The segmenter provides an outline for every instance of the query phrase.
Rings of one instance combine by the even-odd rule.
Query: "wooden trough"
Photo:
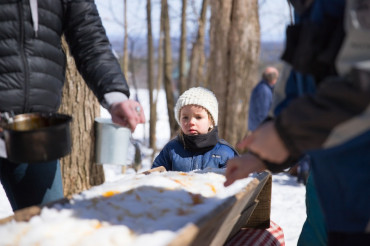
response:
[[[208,245],[215,246],[222,245],[233,236],[242,228],[268,228],[270,224],[271,196],[271,189],[272,181],[270,172],[263,172],[256,175],[254,179],[249,183],[245,189],[234,196],[227,199],[222,204],[211,211],[197,222],[189,224],[182,229],[179,234],[168,246],[189,245]],[[18,210],[11,216],[0,220],[0,226],[12,220],[19,221],[29,221],[34,215],[39,215],[43,206],[33,206],[24,209]],[[62,204],[68,202],[68,199],[62,199],[44,206],[49,207],[57,203]],[[162,167],[143,173],[148,174],[154,171],[166,171]]]

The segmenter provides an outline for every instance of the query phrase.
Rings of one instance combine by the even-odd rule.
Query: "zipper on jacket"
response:
[[[18,4],[19,18],[20,44],[20,52],[24,70],[23,75],[24,73],[24,91],[25,89],[24,95],[24,99],[23,112],[28,112],[29,89],[29,69],[24,48],[25,44],[25,28],[24,24],[23,7],[23,1],[19,1]]]

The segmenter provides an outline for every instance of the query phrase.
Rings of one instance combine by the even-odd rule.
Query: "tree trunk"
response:
[[[100,106],[95,96],[88,88],[77,70],[74,60],[69,53],[69,47],[63,39],[63,46],[67,56],[66,80],[63,90],[62,104],[58,112],[62,113],[72,115],[73,119],[71,124],[72,150],[69,155],[61,159],[62,174],[64,190],[64,194],[67,198],[74,194],[90,188],[92,186],[104,183],[104,175],[103,166],[95,164],[94,157],[95,136],[94,131],[94,119],[100,115]]]
[[[158,53],[157,62],[157,68],[156,87],[156,92],[155,94],[153,103],[155,107],[155,113],[156,111],[159,94],[159,90],[160,91],[163,79],[163,45],[164,41],[163,26],[163,18],[161,18],[160,21],[159,41],[158,42],[158,50],[157,55]],[[157,148],[155,143],[152,148],[153,148],[153,150],[151,158],[151,162],[152,164],[156,155],[156,152]],[[155,123],[156,125],[156,120]]]
[[[199,24],[198,29],[197,36],[192,48],[191,59],[187,82],[188,88],[196,86],[202,86],[206,87],[207,85],[206,80],[204,74],[205,69],[204,66],[205,61],[204,48],[205,29],[206,23],[206,15],[208,3],[208,0],[203,0],[202,7],[198,23]]]
[[[149,93],[150,110],[149,131],[149,147],[153,149],[155,148],[156,138],[156,123],[157,119],[156,110],[156,104],[154,104],[154,100],[153,95],[154,91],[153,74],[153,39],[152,34],[151,11],[151,0],[147,0],[147,29],[148,27],[147,44],[148,55],[147,66],[148,74],[147,78]]]
[[[186,69],[187,55],[186,48],[187,44],[186,40],[187,38],[186,17],[187,5],[187,0],[182,0],[182,8],[181,29],[181,34],[179,62],[179,94],[182,94],[186,89]]]
[[[161,18],[163,18],[164,44],[164,84],[166,93],[168,114],[170,126],[171,137],[175,135],[178,129],[178,125],[175,119],[174,114],[174,93],[172,81],[172,53],[171,49],[170,30],[170,22],[168,12],[168,5],[167,0],[162,0]]]
[[[209,62],[208,79],[210,87],[215,93],[219,101],[219,128],[220,136],[232,144],[236,144],[247,133],[247,110],[249,101],[250,93],[257,78],[259,56],[260,50],[260,32],[258,16],[258,0],[216,0],[211,2],[212,13],[211,20],[210,36],[211,48]]]
[[[127,28],[128,30],[127,23],[127,0],[124,0],[124,39],[123,56],[123,73],[128,76],[129,75],[128,71],[129,65],[129,60],[128,43],[128,33]]]

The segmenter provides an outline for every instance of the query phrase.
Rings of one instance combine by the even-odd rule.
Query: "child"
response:
[[[229,144],[225,140],[219,139],[217,127],[218,115],[218,103],[216,97],[210,90],[200,87],[194,87],[184,92],[179,98],[175,107],[175,117],[181,128],[178,136],[166,144],[154,161],[152,168],[163,166],[169,171],[181,171],[185,172],[193,170],[209,168],[225,168],[227,160],[238,155],[235,149]]]

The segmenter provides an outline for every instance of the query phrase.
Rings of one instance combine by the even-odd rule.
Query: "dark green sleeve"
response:
[[[296,157],[307,151],[322,148],[327,148],[339,145],[364,132],[370,130],[370,71],[354,69],[348,78],[329,78],[321,83],[316,95],[298,98],[292,101],[286,109],[282,110],[281,114],[275,119],[275,125],[281,138],[292,155]]]

